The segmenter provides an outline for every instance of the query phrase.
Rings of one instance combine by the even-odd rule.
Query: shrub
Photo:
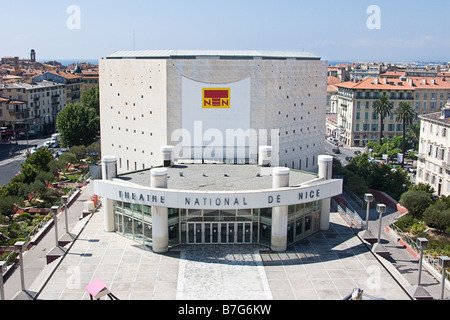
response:
[[[424,191],[406,191],[401,197],[399,203],[406,208],[407,208],[410,213],[416,218],[421,219],[424,211],[431,205],[432,201],[430,194]]]
[[[411,234],[416,235],[418,235],[422,233],[426,230],[427,226],[424,221],[420,220],[416,220],[413,225],[411,227],[411,231],[410,229]]]
[[[450,210],[447,205],[447,204],[442,201],[438,201],[432,205],[424,211],[423,216],[425,223],[429,226],[437,229],[441,231],[446,231],[450,226]]]

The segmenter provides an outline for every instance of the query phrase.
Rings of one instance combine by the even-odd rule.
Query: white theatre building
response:
[[[140,170],[160,165],[162,161],[160,147],[164,145],[175,145],[174,160],[187,163],[223,163],[256,164],[259,145],[271,145],[277,160],[276,165],[307,171],[317,171],[317,157],[323,150],[326,118],[327,62],[310,53],[298,52],[218,51],[135,51],[117,52],[99,61],[100,79],[102,155],[118,155],[118,173]]]
[[[325,130],[326,86],[327,63],[313,54],[297,52],[220,51],[132,51],[115,53],[100,61],[100,101],[103,166],[103,179],[92,182],[94,193],[104,198],[106,231],[120,233],[152,247],[155,252],[166,252],[170,247],[182,244],[231,244],[258,243],[279,251],[317,231],[327,229],[329,224],[330,198],[342,192],[342,181],[332,179],[332,157],[322,155]]]

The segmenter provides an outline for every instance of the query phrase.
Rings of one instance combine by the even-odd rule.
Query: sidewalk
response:
[[[39,243],[23,254],[24,264],[24,275],[25,289],[28,290],[33,282],[39,277],[41,273],[47,266],[46,259],[46,255],[51,249],[55,247],[55,238],[54,227],[52,227],[45,236],[41,239]],[[68,209],[68,224],[69,230],[73,229],[79,221],[79,218],[84,208],[84,202],[90,198],[91,194],[89,185],[88,185],[82,189],[80,194]],[[16,294],[21,291],[20,267],[18,263],[15,268],[6,280],[4,285],[5,295],[5,300],[12,300]],[[59,238],[66,232],[65,227],[65,220],[64,211],[58,215],[58,236]]]
[[[404,289],[416,283],[418,263],[386,233],[382,235],[383,243],[391,254],[392,264],[375,254],[364,244],[335,212],[331,213],[330,230],[317,233],[288,248],[286,253],[274,253],[267,248],[256,245],[240,246],[189,246],[183,245],[172,249],[166,254],[154,254],[150,248],[117,234],[104,231],[103,208],[82,220],[77,220],[84,207],[84,202],[90,198],[90,188],[88,185],[68,210],[70,232],[79,235],[63,258],[46,265],[46,253],[55,246],[54,230],[50,230],[43,240],[24,255],[25,287],[32,295],[38,293],[37,300],[85,300],[90,298],[84,288],[95,278],[101,279],[120,300],[168,300],[251,299],[341,300],[356,288],[364,289],[364,293],[374,297],[395,300],[410,300]],[[20,271],[18,267],[5,283],[6,298],[10,300],[21,290]],[[440,285],[425,269],[422,274],[422,285],[436,298],[440,298]],[[60,235],[64,233],[64,216],[60,214],[58,228]],[[376,221],[371,221],[371,227],[378,230]],[[387,224],[388,217],[396,213],[391,211],[384,220]],[[445,299],[450,296],[446,290]]]
[[[389,261],[412,286],[417,285],[418,279],[418,275],[419,261],[407,251],[407,249],[399,243],[392,233],[386,231],[386,227],[402,214],[395,209],[386,205],[386,212],[383,216],[382,221],[381,244],[389,251],[390,255]],[[434,299],[440,299],[441,293],[441,288],[440,277],[438,281],[423,265],[421,277],[421,286],[423,286]],[[378,238],[379,222],[379,214],[375,208],[370,209],[369,218],[369,228],[374,236]],[[342,196],[346,198],[364,221],[366,221],[366,209],[361,208],[346,195],[342,193]],[[444,299],[450,299],[450,294],[448,282],[444,294]]]

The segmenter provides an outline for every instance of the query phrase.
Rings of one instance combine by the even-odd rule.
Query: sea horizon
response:
[[[95,65],[99,65],[98,64],[99,59],[92,59],[81,58],[77,59],[38,59],[38,62],[44,63],[52,61],[55,61],[60,63],[64,66],[68,66],[74,63],[84,63],[82,62],[90,63]]]

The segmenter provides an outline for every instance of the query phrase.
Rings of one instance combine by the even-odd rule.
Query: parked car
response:
[[[340,149],[336,148],[331,150],[333,151],[332,152],[336,154],[340,154],[340,152],[341,154]]]
[[[362,153],[360,150],[357,150],[353,152],[355,153],[353,154],[358,155]]]

